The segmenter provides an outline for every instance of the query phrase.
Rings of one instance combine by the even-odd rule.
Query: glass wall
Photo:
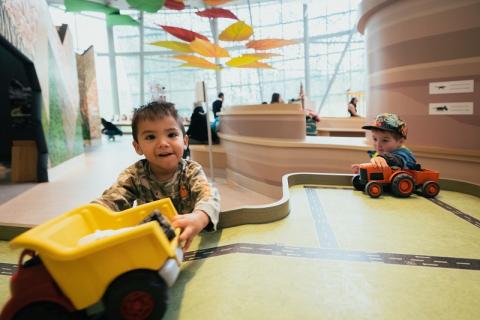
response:
[[[359,0],[339,0],[285,1],[252,1],[250,6],[244,3],[227,7],[241,19],[254,27],[254,39],[279,38],[298,40],[298,44],[268,51],[280,54],[264,62],[272,64],[273,69],[254,69],[224,68],[221,72],[221,89],[225,94],[225,105],[252,104],[270,101],[272,93],[277,92],[287,101],[298,97],[301,82],[305,85],[306,73],[310,74],[310,91],[308,97],[311,109],[320,109],[322,116],[347,116],[347,91],[364,92],[366,87],[365,58],[365,47],[363,37],[355,29]],[[195,86],[198,81],[206,81],[210,105],[217,95],[216,71],[179,67],[183,62],[168,57],[175,54],[168,50],[150,45],[151,42],[163,40],[178,40],[164,32],[158,25],[178,26],[213,38],[209,20],[195,15],[195,10],[174,11],[162,10],[155,14],[144,14],[144,45],[141,51],[141,33],[139,27],[123,26],[113,26],[114,52],[108,52],[108,38],[103,15],[89,14],[65,14],[60,7],[50,9],[55,22],[74,24],[73,32],[77,49],[81,51],[93,44],[97,53],[97,72],[102,116],[111,117],[114,111],[110,78],[110,54],[115,58],[120,114],[129,114],[133,108],[152,99],[158,86],[166,88],[167,100],[174,102],[184,116],[190,115],[195,97]],[[309,69],[305,70],[304,22],[303,2],[308,5],[309,55]],[[220,45],[228,49],[232,58],[251,51],[245,48],[243,43],[220,42]],[[218,30],[222,31],[234,21],[227,19],[218,19]],[[140,13],[132,11],[121,11],[137,19]],[[359,107],[360,113],[366,114],[362,96]],[[143,77],[141,72],[141,59],[143,59]],[[219,62],[223,64],[228,60],[223,59]],[[143,78],[143,99],[141,82]],[[350,32],[355,31],[350,39]]]

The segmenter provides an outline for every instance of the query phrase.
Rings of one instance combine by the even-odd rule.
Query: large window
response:
[[[306,1],[308,8],[309,51],[305,53],[304,34],[304,1],[285,1],[250,1],[250,7],[246,2],[229,7],[240,19],[254,26],[254,39],[273,38],[298,39],[298,44],[270,51],[281,55],[267,60],[274,68],[265,70],[226,68],[221,71],[221,89],[225,94],[225,105],[254,104],[269,101],[273,92],[279,92],[285,101],[298,97],[300,84],[306,85],[307,73],[310,79],[308,97],[314,110],[321,108],[321,116],[347,116],[347,91],[364,92],[366,87],[365,66],[365,48],[363,36],[356,32],[350,37],[351,31],[356,28],[358,0],[316,1]],[[82,50],[93,44],[97,53],[97,77],[103,80],[98,82],[102,116],[111,117],[115,110],[113,103],[117,100],[120,114],[127,114],[142,102],[149,102],[158,86],[165,87],[168,100],[174,102],[184,116],[190,115],[195,97],[195,86],[198,81],[206,81],[210,105],[217,95],[217,83],[215,71],[179,67],[183,62],[168,58],[175,53],[149,44],[161,40],[177,40],[162,30],[159,25],[179,26],[212,37],[211,27],[208,19],[195,15],[195,10],[174,11],[162,10],[155,14],[144,14],[143,54],[141,48],[140,27],[120,26],[113,27],[114,52],[108,52],[108,38],[103,15],[87,14],[67,14],[54,7],[51,11],[55,22],[74,24],[73,32],[77,49]],[[115,58],[118,92],[118,99],[111,98],[113,91],[110,81],[111,56]],[[242,44],[220,42],[234,57],[248,51]],[[233,20],[219,19],[218,30],[224,30]],[[360,99],[359,112],[365,114],[364,100]],[[123,12],[138,19],[139,12],[127,11]],[[305,54],[310,58],[306,71]]]

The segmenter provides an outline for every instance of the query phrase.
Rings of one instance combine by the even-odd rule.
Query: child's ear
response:
[[[184,147],[185,145],[184,149],[187,149],[189,145],[189,139],[188,135],[185,134],[183,138],[184,140]]]
[[[141,149],[140,145],[134,140],[132,143],[133,146],[135,150],[138,155],[143,155],[143,151]]]

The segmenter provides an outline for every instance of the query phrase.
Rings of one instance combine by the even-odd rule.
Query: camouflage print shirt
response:
[[[211,223],[207,228],[216,228],[218,222],[220,209],[219,195],[217,190],[209,183],[201,165],[194,161],[181,159],[177,171],[171,179],[160,183],[151,172],[147,159],[142,159],[124,170],[119,176],[115,184],[105,191],[100,198],[93,201],[109,208],[115,211],[121,211],[132,207],[136,199],[138,205],[150,202],[164,198],[170,197],[178,213],[181,214],[191,213],[195,210],[202,210],[209,216]]]

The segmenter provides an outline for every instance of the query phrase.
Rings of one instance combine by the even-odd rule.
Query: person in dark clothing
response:
[[[222,104],[223,106],[224,95],[221,91],[218,95],[218,99],[213,102],[212,106],[212,110],[215,118],[219,117],[218,116],[217,113],[221,112]]]
[[[272,96],[270,104],[280,103],[284,103],[284,102],[279,93],[273,93]]]
[[[347,111],[348,111],[351,117],[355,117],[359,116],[357,109],[357,107],[358,99],[355,97],[353,97],[350,101],[348,105],[348,107]]]
[[[108,136],[108,140],[111,141],[109,140],[115,141],[115,136],[117,135],[122,136],[123,134],[123,132],[116,126],[112,123],[108,121],[103,118],[101,118],[101,122],[103,126],[102,133]]]
[[[206,115],[202,106],[196,106],[191,116],[191,119],[189,127],[187,131],[187,134],[189,138],[189,144],[208,144],[208,139],[207,122]],[[217,144],[219,143],[219,138],[215,131],[211,129],[212,137],[212,143]]]

